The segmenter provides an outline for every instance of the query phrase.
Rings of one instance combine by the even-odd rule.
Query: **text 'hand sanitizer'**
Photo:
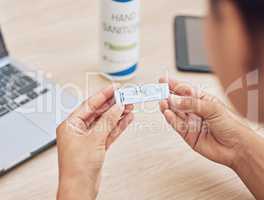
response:
[[[125,80],[131,78],[135,73],[138,67],[139,59],[139,50],[140,36],[139,32],[140,14],[140,4],[139,0],[101,0],[101,66],[101,70],[104,76],[112,80]]]

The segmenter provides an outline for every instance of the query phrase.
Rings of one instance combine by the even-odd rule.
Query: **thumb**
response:
[[[218,108],[218,104],[216,102],[207,100],[198,99],[194,97],[182,97],[174,95],[171,95],[170,99],[169,97],[169,102],[170,108],[174,111],[181,111],[189,113],[193,113],[203,118],[204,119],[210,119],[218,115],[221,110]]]
[[[108,111],[103,114],[89,132],[92,134],[101,134],[105,136],[107,136],[117,125],[121,118],[124,111],[124,107],[120,106],[116,104],[117,105],[113,105]]]

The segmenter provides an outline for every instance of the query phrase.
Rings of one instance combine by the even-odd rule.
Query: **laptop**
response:
[[[30,71],[24,66],[19,64],[10,57],[0,27],[0,175],[4,174],[25,161],[35,156],[55,143],[56,137],[56,127],[71,111],[77,103],[76,98],[59,89],[60,88],[50,81],[44,79],[43,73],[34,71]]]

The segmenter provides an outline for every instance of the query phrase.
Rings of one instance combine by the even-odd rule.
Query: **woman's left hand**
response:
[[[66,119],[57,129],[57,140],[59,163],[59,186],[57,200],[61,199],[65,200],[70,199],[95,199],[98,192],[100,181],[100,174],[104,161],[106,151],[121,134],[133,120],[133,113],[132,115],[133,106],[128,106],[124,108],[114,104],[114,87],[110,86],[87,100]]]

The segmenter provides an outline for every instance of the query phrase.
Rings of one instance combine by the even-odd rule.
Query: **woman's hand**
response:
[[[95,199],[98,192],[100,181],[100,175],[104,160],[106,151],[134,119],[132,114],[133,106],[128,106],[124,108],[114,104],[113,96],[114,92],[114,87],[110,86],[87,100],[66,119],[57,129],[57,139],[59,163],[59,179],[58,200],[63,199],[63,200],[72,199],[76,200],[81,199]]]
[[[264,190],[263,192],[264,179],[263,175],[264,171],[264,142],[263,137],[257,135],[250,129],[242,125],[237,117],[224,105],[215,98],[203,92],[196,91],[192,88],[186,85],[171,79],[167,81],[166,79],[162,78],[159,82],[169,82],[169,86],[172,94],[169,100],[161,102],[160,107],[167,120],[194,150],[209,159],[218,163],[228,166],[234,170],[256,198],[257,199],[264,199]]]
[[[215,98],[203,92],[196,91],[188,85],[180,83],[171,79],[167,81],[166,79],[162,78],[159,82],[169,82],[170,90],[172,94],[169,100],[166,100],[160,103],[161,110],[167,120],[177,132],[179,132],[186,142],[196,151],[207,158],[218,163],[223,164],[227,166],[232,167],[238,156],[243,141],[250,131],[247,127],[243,126],[235,115],[231,113],[229,109]]]

